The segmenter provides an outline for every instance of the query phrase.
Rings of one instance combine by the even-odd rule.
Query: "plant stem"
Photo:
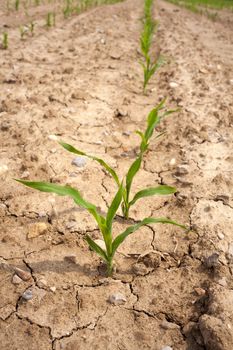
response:
[[[112,274],[113,266],[112,262],[112,258],[110,258],[107,263],[107,275],[109,278]]]

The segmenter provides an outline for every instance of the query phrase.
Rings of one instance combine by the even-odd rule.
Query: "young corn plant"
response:
[[[8,50],[8,33],[6,32],[3,33],[2,42],[2,48],[6,50],[7,48]]]
[[[152,12],[153,0],[145,0],[144,7],[143,30],[141,34],[140,41],[141,52],[144,59],[144,61],[139,62],[143,68],[144,75],[143,92],[145,93],[147,85],[150,79],[164,62],[162,58],[160,57],[152,61],[150,54],[150,50],[152,43],[154,34],[157,29],[157,23],[152,16]]]
[[[185,228],[185,227],[170,219],[162,217],[156,218],[146,218],[139,222],[129,227],[124,231],[117,235],[116,238],[113,238],[112,225],[118,209],[121,203],[124,189],[122,182],[120,185],[115,196],[112,201],[105,217],[99,213],[95,205],[85,200],[77,189],[67,186],[63,186],[55,184],[43,182],[35,182],[20,180],[15,180],[31,188],[44,192],[51,192],[61,196],[68,196],[72,198],[76,204],[85,209],[93,216],[99,228],[105,243],[105,249],[101,248],[98,244],[93,241],[89,235],[86,235],[85,239],[92,250],[98,254],[107,265],[107,275],[111,277],[113,268],[113,259],[118,248],[128,236],[137,230],[142,226],[155,223],[170,224]]]
[[[50,12],[48,12],[46,19],[46,24],[47,28],[53,27],[52,26],[52,13]]]
[[[15,0],[15,10],[18,11],[19,10],[19,6],[20,2],[19,0]]]
[[[137,157],[133,162],[130,167],[126,175],[126,179],[125,184],[121,184],[119,177],[113,168],[102,159],[95,157],[75,148],[75,147],[62,141],[59,142],[61,146],[70,152],[81,156],[85,156],[89,158],[98,162],[113,178],[118,188],[122,187],[122,211],[123,215],[126,219],[129,218],[129,211],[132,206],[140,199],[146,197],[157,195],[167,195],[175,193],[176,189],[173,187],[165,185],[159,185],[155,187],[151,187],[143,189],[138,192],[131,198],[131,189],[133,181],[135,176],[138,172],[141,166],[143,157],[149,146],[149,142],[153,134],[155,128],[156,128],[163,118],[177,111],[178,110],[169,110],[161,113],[164,106],[165,99],[155,107],[149,114],[147,118],[147,126],[145,132],[137,131],[136,133],[141,137],[140,149],[139,153]],[[156,135],[158,137],[164,133]]]
[[[32,20],[29,25],[29,29],[32,37],[34,34],[35,24]]]
[[[27,30],[25,26],[20,26],[19,28],[20,36],[21,40],[23,40],[25,35],[27,32]]]
[[[71,0],[67,0],[65,1],[66,5],[65,8],[63,10],[64,18],[67,18],[72,15],[73,10],[72,7],[72,2]]]

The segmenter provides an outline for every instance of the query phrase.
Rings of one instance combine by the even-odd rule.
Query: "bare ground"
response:
[[[97,8],[67,21],[58,21],[56,28],[48,31],[42,28],[24,41],[18,40],[18,32],[13,24],[10,30],[11,44],[9,50],[1,50],[0,61],[1,92],[0,96],[1,150],[0,170],[1,182],[0,279],[0,338],[1,350],[12,350],[141,349],[161,350],[168,345],[174,350],[233,350],[233,285],[232,274],[233,252],[233,179],[232,129],[233,123],[233,90],[232,59],[233,39],[231,27],[226,21],[213,22],[167,3],[159,1],[154,12],[160,24],[154,49],[163,53],[167,62],[152,81],[147,96],[142,95],[142,73],[138,54],[143,0],[129,0],[116,5]],[[81,169],[71,165],[72,155],[65,152],[51,139],[51,135],[56,135],[86,151],[104,158],[123,176],[137,150],[138,138],[133,132],[144,128],[147,114],[158,101],[166,95],[168,107],[181,107],[180,112],[173,115],[161,125],[161,130],[166,130],[166,136],[152,143],[141,170],[134,184],[133,190],[158,183],[174,185],[180,190],[174,197],[150,199],[139,202],[131,212],[131,220],[137,220],[147,216],[169,216],[192,227],[189,233],[166,226],[146,227],[129,237],[116,256],[117,268],[113,279],[106,279],[102,272],[100,261],[88,248],[83,238],[87,231],[93,238],[100,238],[96,225],[92,219],[69,200],[28,190],[11,180],[16,177],[54,181],[78,187],[88,200],[94,201],[104,212],[116,189],[113,182],[96,163],[89,161]],[[108,297],[115,293],[122,293],[127,301],[119,305],[109,304]],[[114,227],[116,233],[127,225],[119,215]]]

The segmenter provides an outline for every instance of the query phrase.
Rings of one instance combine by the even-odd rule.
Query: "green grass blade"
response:
[[[148,141],[152,135],[155,127],[160,122],[160,118],[158,113],[164,106],[164,102],[165,104],[166,99],[163,99],[149,114],[147,118],[147,128],[144,135],[147,141],[148,143]]]
[[[129,235],[133,233],[137,230],[142,226],[155,223],[170,224],[186,229],[187,228],[183,225],[181,225],[175,221],[171,220],[167,218],[146,218],[139,222],[139,223],[134,225],[127,228],[124,232],[117,236],[113,242],[112,247],[112,257],[113,257],[117,249],[120,245]]]
[[[103,260],[107,262],[108,260],[108,258],[105,251],[97,244],[96,244],[87,234],[85,238],[91,249],[97,253]]]
[[[106,226],[108,231],[111,232],[112,228],[112,223],[118,209],[121,203],[123,194],[123,184],[121,184],[120,187],[117,192],[108,210],[106,218]]]
[[[136,174],[139,171],[141,164],[142,159],[141,154],[132,164],[126,176],[126,190],[127,200],[128,200],[131,187],[133,179]]]
[[[60,196],[68,196],[72,198],[76,204],[86,209],[93,215],[99,226],[100,227],[105,224],[105,220],[97,211],[97,210],[96,206],[83,199],[79,191],[69,186],[63,186],[55,184],[44,182],[35,182],[16,179],[14,179],[18,182],[23,184],[28,187],[44,192],[49,192],[54,193]]]
[[[156,187],[153,187],[142,190],[135,194],[134,198],[133,199],[129,204],[130,206],[134,204],[135,204],[135,202],[141,198],[156,195],[167,195],[172,194],[176,192],[176,188],[165,185],[160,185]]]
[[[66,143],[62,141],[59,141],[59,144],[64,148],[70,152],[78,155],[85,156],[90,159],[97,161],[100,165],[104,167],[107,172],[110,173],[118,186],[119,188],[120,184],[120,181],[116,173],[112,167],[110,166],[103,160],[94,156],[86,154],[86,153],[77,149],[71,145]]]

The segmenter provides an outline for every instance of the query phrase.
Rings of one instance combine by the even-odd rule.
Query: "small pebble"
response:
[[[123,294],[119,293],[115,293],[111,295],[110,295],[108,299],[108,301],[112,304],[116,305],[120,305],[126,302],[127,301],[125,296]]]
[[[171,88],[175,88],[178,87],[178,84],[174,82],[170,82],[169,85]]]
[[[176,160],[177,159],[173,158],[171,159],[169,164],[172,166],[176,164]]]
[[[72,161],[72,165],[74,165],[78,167],[84,167],[86,163],[86,159],[83,157],[75,157]]]
[[[58,136],[52,134],[48,136],[49,139],[53,141],[57,141],[58,140]]]
[[[50,287],[50,290],[53,292],[57,291],[56,290],[56,288],[57,287],[54,286]]]
[[[173,350],[173,348],[169,346],[164,346],[166,347],[161,348],[161,350]]]
[[[100,40],[101,44],[106,44],[106,40],[103,38]]]
[[[203,296],[207,293],[206,292],[203,288],[197,287],[198,288],[194,288],[194,290],[198,296]]]
[[[27,301],[32,299],[33,297],[33,292],[31,290],[27,290],[22,294],[22,298]]]
[[[23,179],[25,179],[29,177],[30,175],[29,171],[24,171],[21,176],[20,178]]]
[[[163,329],[168,329],[166,330],[171,329],[179,329],[180,327],[180,326],[174,323],[166,321],[165,319],[160,325]]]
[[[213,253],[213,254],[206,258],[204,262],[205,266],[208,268],[212,268],[217,266],[219,262],[218,263],[219,258],[219,254],[217,253]]]
[[[0,165],[0,175],[8,171],[8,166],[6,165]]]
[[[23,280],[16,274],[15,273],[12,279],[12,283],[15,284],[20,284]]]
[[[31,276],[30,272],[25,271],[18,268],[15,268],[15,272],[18,276],[19,277],[24,281],[28,281],[31,277]]]
[[[224,235],[224,234],[220,232],[217,234],[219,239],[222,240],[223,240],[225,236]]]

